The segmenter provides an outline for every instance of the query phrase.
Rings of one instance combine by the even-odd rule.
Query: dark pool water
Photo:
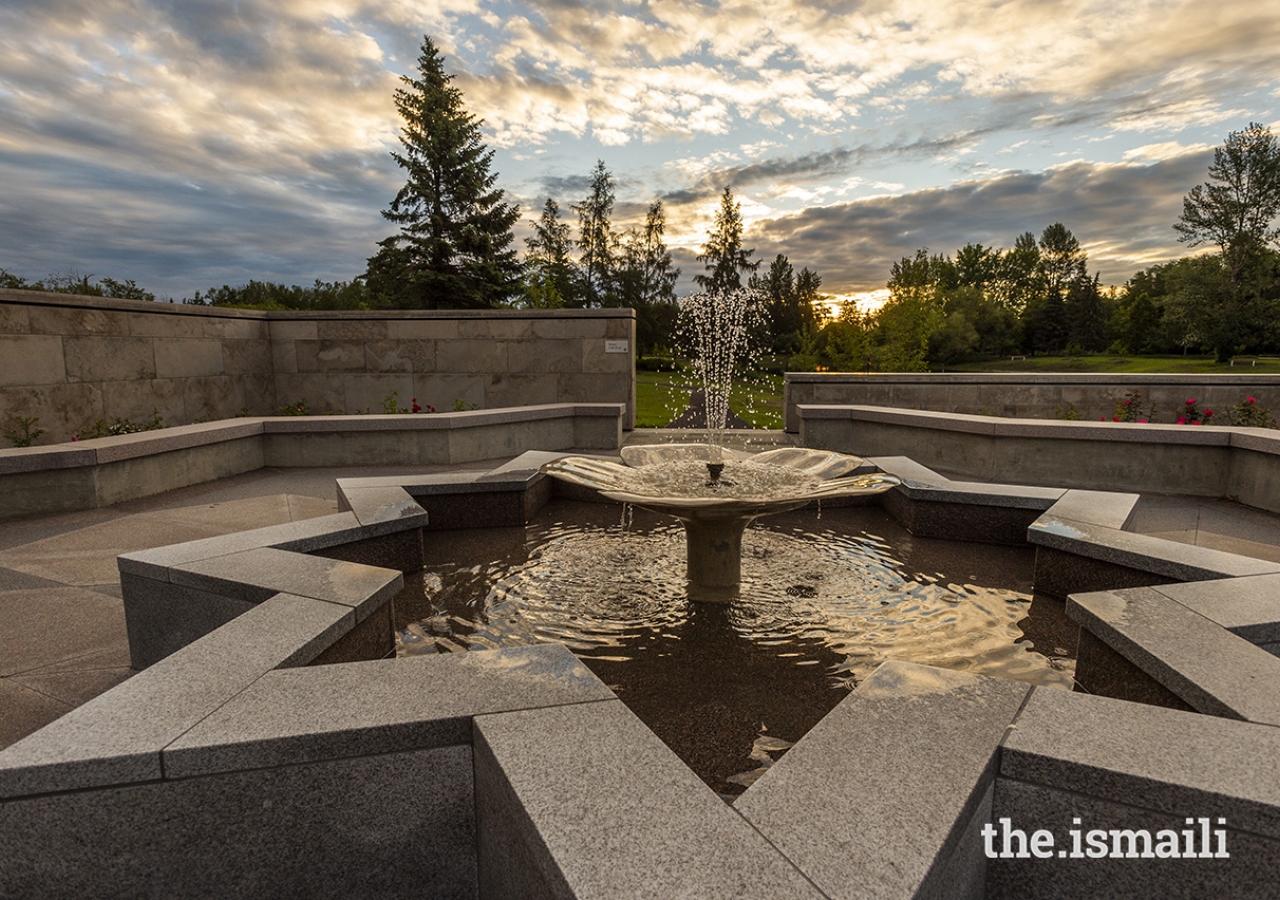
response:
[[[685,579],[684,534],[674,519],[615,505],[554,501],[526,528],[481,529],[427,534],[427,569],[411,578],[396,604],[399,655],[452,652],[555,641],[564,643],[713,788],[728,796],[740,792],[884,660],[894,658],[1068,688],[1074,668],[1069,624],[1062,620],[1059,601],[1031,596],[1034,550],[913,538],[876,505],[799,512],[759,519],[744,536],[743,582],[728,602],[707,602]]]

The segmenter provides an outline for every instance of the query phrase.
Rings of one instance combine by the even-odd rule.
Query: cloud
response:
[[[1071,163],[1039,173],[1013,172],[985,180],[813,209],[763,222],[747,234],[747,243],[754,242],[758,257],[770,258],[779,251],[788,255],[795,266],[810,266],[823,276],[825,290],[843,294],[883,287],[893,263],[921,248],[949,254],[970,242],[1007,249],[1023,231],[1038,234],[1050,224],[1060,221],[1072,230],[1090,255],[1090,268],[1100,272],[1105,283],[1121,283],[1140,268],[1184,254],[1171,227],[1180,214],[1183,194],[1204,178],[1211,156],[1197,149],[1147,165]]]
[[[1204,175],[1189,162],[1224,125],[1274,117],[1280,70],[1280,20],[1253,0],[1104,4],[1088,0],[978,0],[958,5],[899,0],[745,2],[528,0],[8,0],[0,8],[0,208],[5,266],[32,274],[73,264],[176,292],[207,286],[211,279],[351,277],[390,228],[378,215],[403,181],[389,157],[399,126],[391,95],[414,65],[423,33],[434,36],[491,145],[521,164],[515,179],[530,216],[552,195],[564,209],[585,195],[591,166],[601,156],[617,176],[619,224],[634,222],[655,195],[669,204],[669,233],[691,248],[725,185],[752,201],[761,242],[821,271],[833,291],[882,285],[889,263],[923,244],[950,251],[971,239],[1007,245],[1017,233],[1063,219],[1090,248],[1106,277],[1178,249],[1170,240],[1179,197]],[[1036,173],[1055,154],[1090,146],[1101,133],[1118,138],[1108,163],[1083,161]],[[907,194],[798,211],[876,184],[908,185]],[[990,174],[992,162],[1029,171]]]
[[[721,134],[735,122],[759,119],[839,130],[855,120],[864,102],[899,111],[922,100],[967,97],[1001,102],[1036,96],[1046,124],[1069,125],[1082,109],[1126,129],[1153,129],[1191,116],[1219,121],[1235,112],[1221,107],[1220,97],[1280,78],[1280,61],[1273,49],[1280,37],[1280,20],[1249,0],[1225,0],[1211,6],[1190,2],[1101,6],[1084,0],[1066,0],[1049,8],[1037,0],[1004,0],[959,4],[869,3],[816,7],[802,0],[785,0],[765,6],[736,2],[694,6],[668,0],[643,5],[603,3],[586,15],[576,3],[535,3],[521,6],[498,37],[481,38],[489,64],[470,67],[474,80],[493,79],[495,89],[484,91],[484,116],[501,135],[584,134],[590,125],[608,133],[610,140],[659,139],[678,134]],[[505,90],[534,69],[563,96],[531,122],[522,90]]]

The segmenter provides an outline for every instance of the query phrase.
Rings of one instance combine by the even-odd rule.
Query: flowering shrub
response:
[[[1199,410],[1196,399],[1188,398],[1185,402],[1182,411],[1176,420],[1176,424],[1200,425],[1208,424],[1213,415],[1213,411],[1209,409]]]
[[[1274,429],[1280,427],[1276,419],[1266,407],[1259,406],[1255,397],[1249,397],[1230,408],[1226,413],[1229,424],[1238,427],[1258,427]]]
[[[278,411],[281,415],[288,416],[304,416],[309,414],[309,405],[305,399],[301,399],[294,404],[284,406],[279,408]]]
[[[382,402],[384,414],[403,414],[436,413],[435,407],[428,405],[424,406],[418,403],[416,397],[411,399],[411,408],[405,408],[398,405],[398,391],[393,390],[384,397]]]
[[[1145,423],[1154,417],[1154,405],[1144,413],[1141,407],[1141,391],[1133,390],[1126,393],[1124,398],[1116,404],[1113,421]]]

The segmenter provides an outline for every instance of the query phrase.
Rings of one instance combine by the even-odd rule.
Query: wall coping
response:
[[[538,310],[498,309],[422,310],[258,310],[112,298],[51,292],[10,289],[0,289],[0,302],[174,315],[188,315],[261,320],[351,320],[374,319],[523,319],[636,318],[635,310],[630,308],[607,308]]]
[[[1246,449],[1274,455],[1280,454],[1280,430],[1221,426],[1193,426],[1170,424],[1024,419],[861,405],[800,404],[796,408],[801,420],[834,420],[845,419],[999,437],[1021,437],[1199,446],[1216,446]]]
[[[566,403],[433,414],[249,417],[165,428],[156,430],[39,447],[0,449],[0,475],[91,466],[269,434],[319,434],[339,432],[360,432],[456,430],[569,417],[619,417],[626,411],[623,404]]]
[[[963,384],[999,384],[1006,385],[1029,384],[1171,384],[1194,383],[1247,384],[1280,385],[1280,374],[1190,373],[1055,373],[1049,372],[1023,373],[829,373],[785,372],[784,386],[789,383],[820,384],[858,383],[872,380],[883,383],[926,384],[958,383]]]

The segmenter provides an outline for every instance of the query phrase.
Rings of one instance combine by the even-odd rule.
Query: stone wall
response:
[[[1030,374],[786,373],[784,386],[785,426],[789,433],[801,430],[795,407],[800,404],[835,405],[864,405],[990,416],[1053,419],[1072,409],[1084,420],[1109,419],[1129,392],[1139,391],[1141,408],[1155,407],[1155,422],[1172,423],[1188,398],[1196,399],[1201,409],[1208,408],[1220,414],[1251,395],[1262,405],[1280,415],[1280,376],[1251,374],[1245,366],[1238,373],[1197,375],[1146,374]]]
[[[801,445],[876,458],[904,456],[948,472],[999,483],[1229,498],[1268,512],[1280,512],[1280,431],[1271,429],[1210,427],[1105,422],[1032,421],[867,406],[803,405],[798,408]]]
[[[408,408],[413,398],[442,412],[461,406],[484,409],[568,402],[618,402],[627,404],[626,429],[634,425],[634,313],[630,310],[309,312],[278,312],[199,307],[0,289],[0,427],[9,428],[14,416],[38,417],[42,445],[66,441],[101,417],[146,422],[157,412],[167,426],[247,415],[273,415],[279,407],[304,401],[312,413],[383,412],[383,399],[395,390],[400,407]]]

